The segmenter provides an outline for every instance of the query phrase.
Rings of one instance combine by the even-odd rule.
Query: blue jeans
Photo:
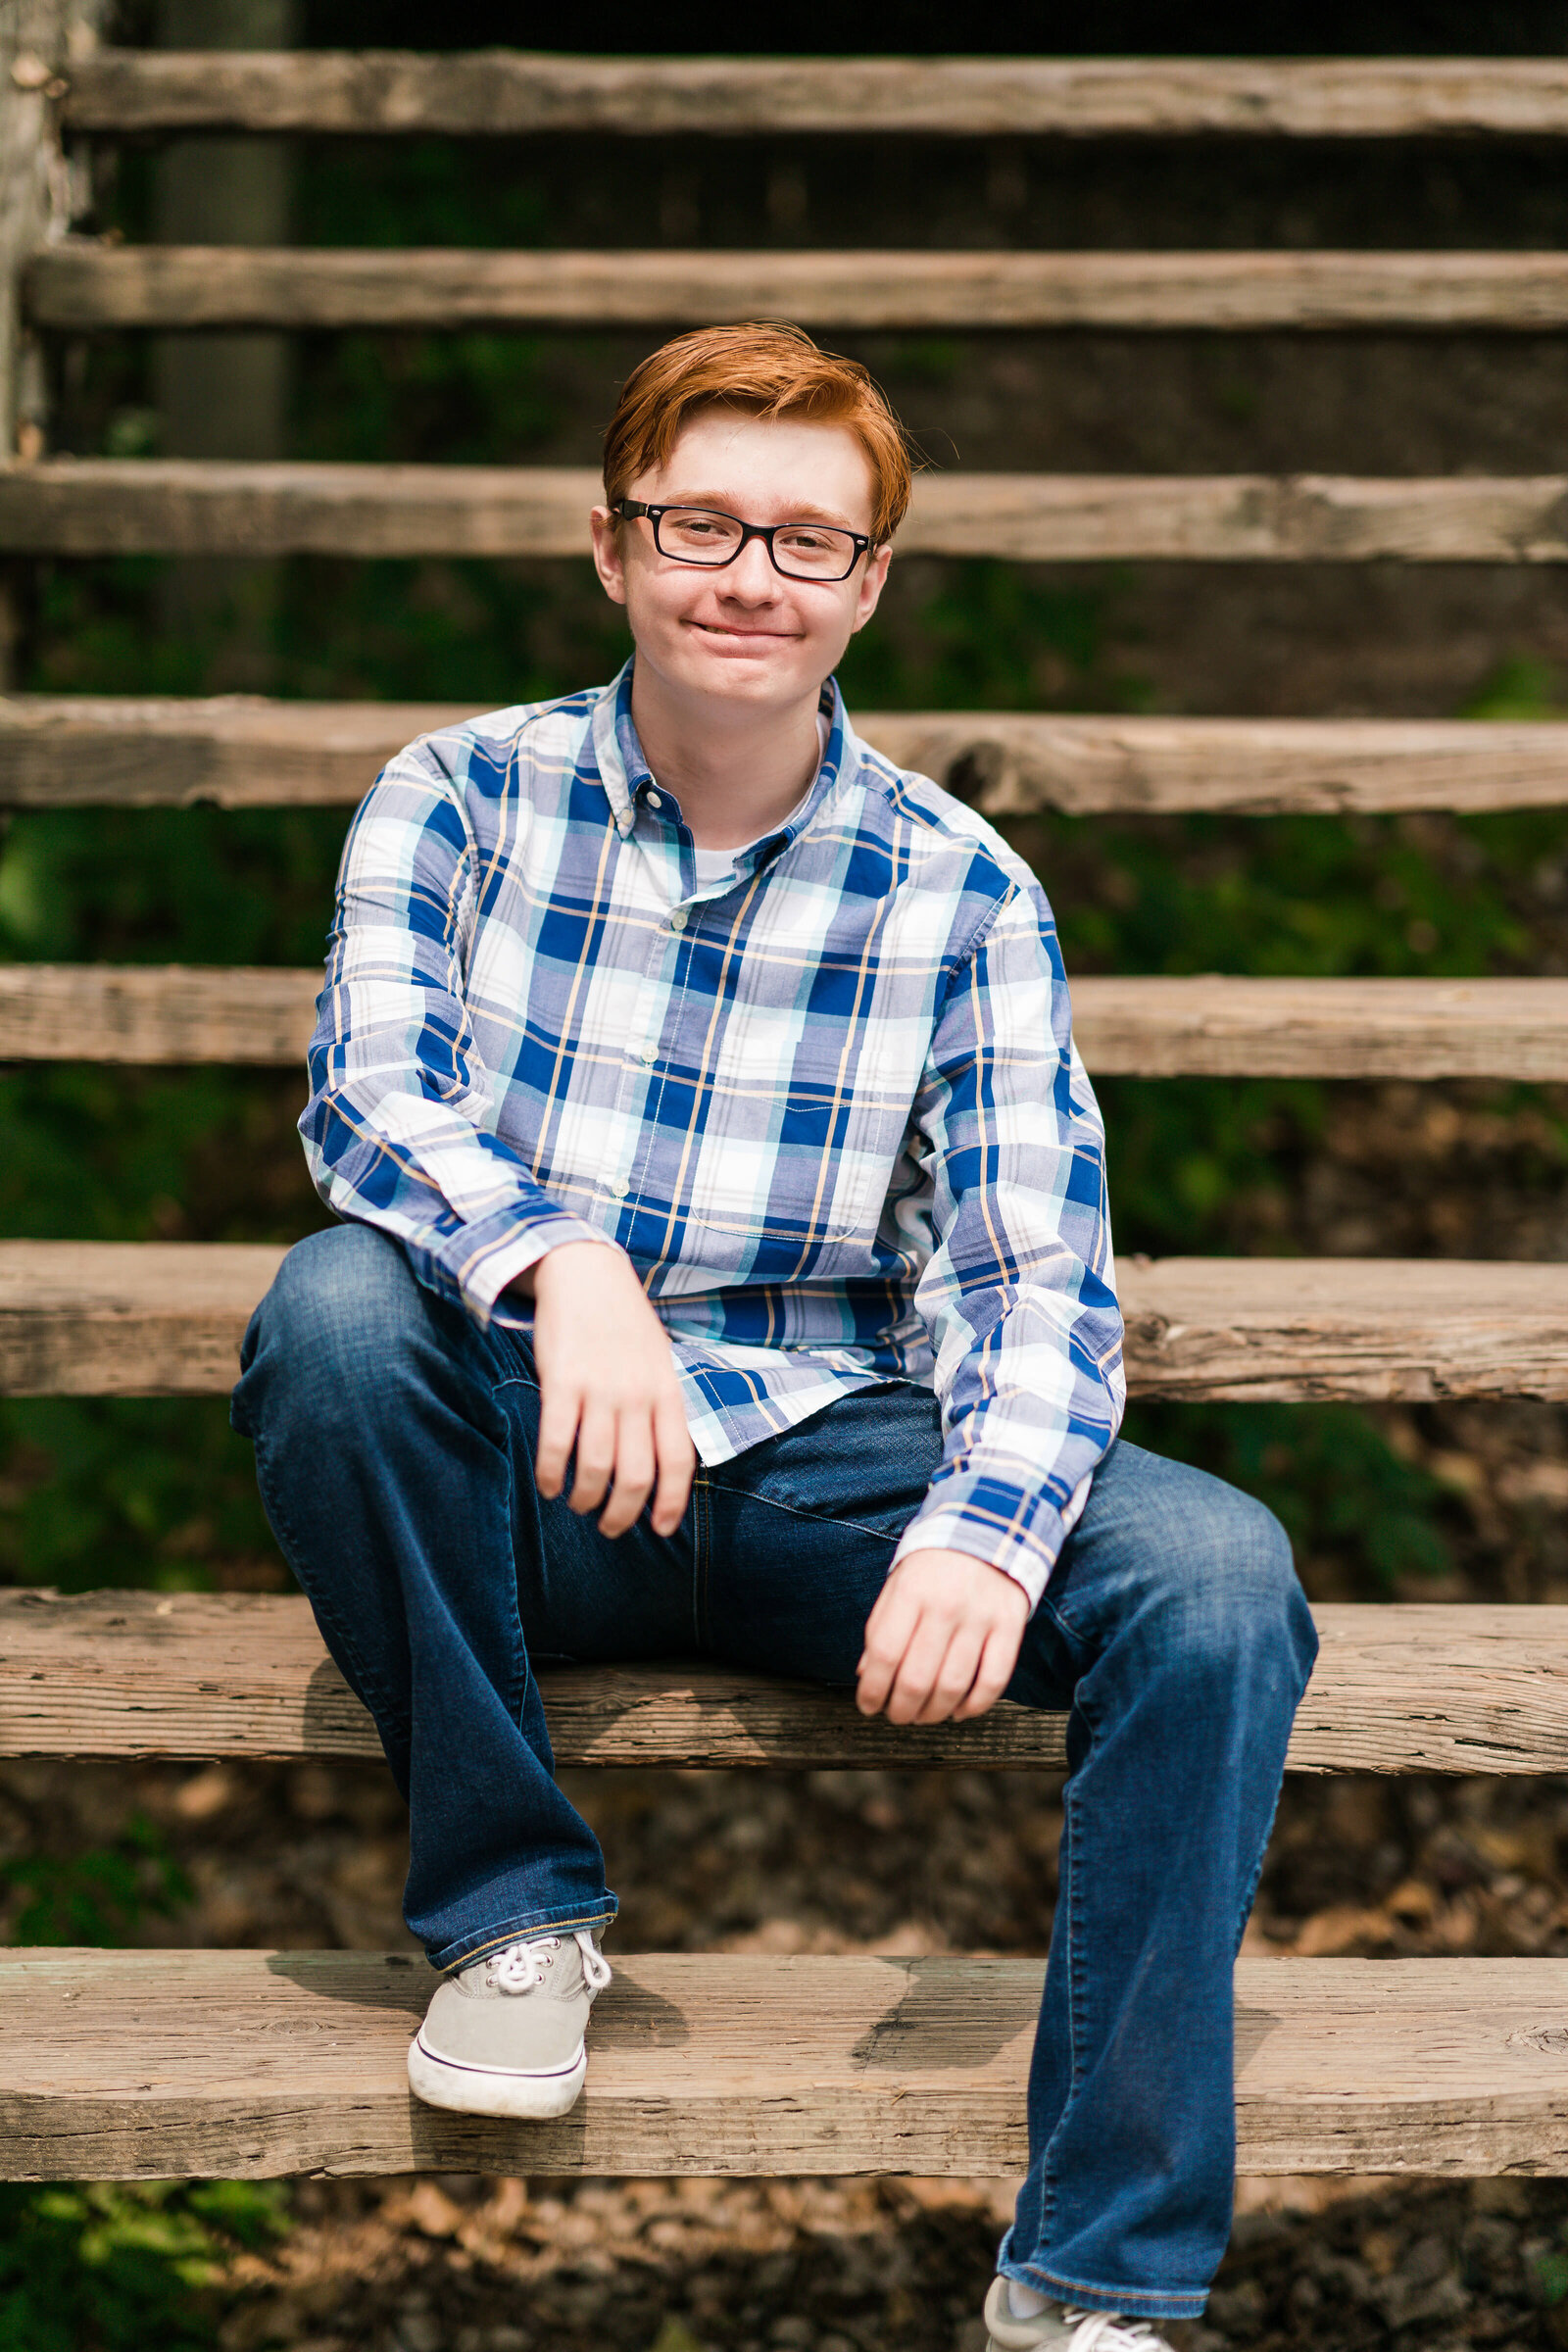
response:
[[[525,1339],[474,1323],[416,1284],[397,1244],[368,1226],[344,1224],[296,1246],[247,1331],[232,1419],[253,1442],[267,1513],[341,1670],[372,1713],[412,1819],[406,1918],[440,1969],[535,1931],[608,1925],[615,1911],[596,1837],[559,1789],[531,1661],[689,1657],[840,1686],[853,1683],[866,1618],[942,1451],[938,1410],[930,1393],[904,1383],[863,1391],[698,1477],[681,1529],[662,1540],[643,1521],[613,1542],[532,1484],[539,1393]],[[1004,2272],[1065,2301],[1154,2319],[1197,2316],[1229,2235],[1234,2165],[1232,1970],[1277,1798],[1288,1736],[1316,1646],[1284,1534],[1265,1508],[1206,1475],[1121,1443],[1112,1447],[1026,1635],[1009,1697],[1070,1714],[1059,1897],[1028,2090],[1031,2165],[1000,2261]]]

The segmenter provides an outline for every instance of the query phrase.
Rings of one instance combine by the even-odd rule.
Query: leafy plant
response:
[[[33,1852],[0,1864],[0,1888],[25,1897],[12,1922],[12,1941],[19,1945],[111,1945],[123,1942],[147,1911],[170,1917],[193,1899],[193,1888],[154,1824],[138,1812],[110,1845],[74,1855]]]
[[[235,2247],[258,2248],[287,2229],[287,2191],[279,2184],[159,2182],[45,2186],[0,2185],[0,2352],[201,2352],[214,2341],[218,2284]]]

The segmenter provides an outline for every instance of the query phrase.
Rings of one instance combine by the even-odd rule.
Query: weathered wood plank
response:
[[[1568,254],[1540,252],[1224,251],[1220,252],[601,251],[378,250],[126,246],[74,237],[38,252],[25,274],[28,311],[38,325],[63,330],[220,327],[445,329],[473,324],[634,325],[788,317],[821,327],[860,329],[1472,329],[1547,332],[1568,324]]]
[[[1568,476],[1359,478],[1318,475],[1180,476],[975,473],[921,477],[898,545],[906,552],[1040,561],[1186,560],[1220,562],[1371,561],[1545,563],[1568,558]],[[127,554],[537,557],[582,556],[588,548],[588,511],[603,492],[591,468],[278,463],[178,460],[60,459],[0,469],[0,551],[89,556]]]
[[[1568,981],[1555,979],[1427,980],[1413,979],[1298,980],[1223,977],[1089,977],[1073,982],[1075,1034],[1093,1075],[1262,1075],[1410,1079],[1498,1077],[1547,1081],[1568,1079]],[[312,1028],[320,975],[314,969],[0,964],[0,1059],[78,1059],[149,1064],[206,1062],[299,1064]]]
[[[1559,59],[945,59],[594,58],[510,51],[425,55],[390,51],[223,54],[107,50],[71,66],[64,118],[78,129],[129,131],[222,126],[276,131],[507,134],[602,130],[634,135],[785,132],[899,132],[959,136],[1040,132],[1066,136],[1237,134],[1337,138],[1411,134],[1556,134],[1568,127],[1568,65]]]
[[[1024,2089],[1044,1969],[1041,1960],[866,1956],[615,1955],[615,1978],[593,2013],[588,2082],[578,2106],[558,2124],[504,2125],[444,2116],[410,2099],[404,2054],[434,1983],[421,1960],[374,1953],[149,1952],[50,1949],[0,1953],[0,2166],[16,2179],[391,2174],[419,2169],[564,2174],[1020,2174],[1026,2163]],[[1559,2021],[1568,1998],[1568,1962],[1557,1960],[1263,1960],[1237,1966],[1238,2160],[1246,2173],[1393,2173],[1453,2176],[1568,2170],[1568,2052]]]
[[[1504,1076],[1542,1081],[1568,1078],[1568,982],[1553,980],[1295,980],[1209,976],[1146,978],[1081,976],[1072,983],[1076,1034],[1087,1065],[1095,1075],[1227,1075],[1419,1079]]]
[[[958,784],[989,816],[1018,815],[1052,808],[1069,813],[1334,813],[1554,806],[1568,801],[1568,725],[1560,723],[1124,717],[977,711],[855,714],[861,735],[899,764]],[[0,807],[212,804],[228,807],[358,802],[384,761],[416,735],[472,715],[465,706],[284,702],[245,696],[198,699],[19,695],[0,699]]]
[[[122,967],[0,964],[0,1062],[15,1059],[73,1059],[144,1064],[180,1063],[301,1064],[310,1034],[320,977],[315,970],[281,970],[264,967]]]
[[[0,1592],[0,1756],[377,1759],[380,1748],[369,1719],[327,1657],[303,1597],[97,1592],[71,1597],[25,1590]],[[1568,1607],[1329,1604],[1315,1610],[1322,1651],[1293,1735],[1289,1768],[1301,1773],[1414,1772],[1527,1774],[1568,1771]],[[702,1665],[544,1669],[541,1681],[558,1765],[583,1767],[1060,1769],[1065,1764],[1064,1718],[1004,1704],[971,1725],[901,1728],[859,1716],[848,1694]]]
[[[1568,1399],[1568,1264],[1443,1260],[1168,1258],[1120,1268],[1130,1385],[1143,1396],[1244,1400],[1422,1399],[1467,1395]],[[283,1252],[271,1246],[0,1242],[0,1393],[97,1395],[211,1394],[230,1387],[247,1315],[267,1287]]]

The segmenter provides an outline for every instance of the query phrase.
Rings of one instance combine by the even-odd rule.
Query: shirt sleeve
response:
[[[914,1302],[930,1333],[944,1431],[944,1460],[894,1557],[932,1547],[968,1552],[1007,1572],[1037,1603],[1124,1411],[1123,1326],[1115,1293],[1101,1114],[1071,1037],[1069,999],[1054,924],[1043,896],[1018,889],[1003,905],[988,933],[955,976],[939,1011],[914,1115],[932,1186],[936,1248],[918,1283]]]
[[[580,1240],[613,1245],[601,1230],[561,1208],[532,1177],[522,1157],[497,1135],[495,1089],[476,1048],[465,999],[465,970],[475,909],[473,849],[458,794],[431,738],[389,762],[355,817],[340,867],[325,977],[309,1053],[311,1098],[299,1124],[310,1171],[320,1198],[340,1216],[377,1226],[402,1242],[417,1279],[484,1323],[525,1327],[528,1313],[500,1298],[505,1287],[552,1248]]]

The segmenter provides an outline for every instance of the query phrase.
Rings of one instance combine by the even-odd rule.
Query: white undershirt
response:
[[[697,889],[702,892],[729,878],[737,860],[765,836],[758,836],[755,840],[736,848],[711,850],[694,847]],[[814,788],[814,774],[805,793],[780,825],[768,828],[770,834],[784,829],[798,817]],[[829,720],[825,713],[818,711],[816,720],[819,746],[819,765],[826,753],[829,734]]]

